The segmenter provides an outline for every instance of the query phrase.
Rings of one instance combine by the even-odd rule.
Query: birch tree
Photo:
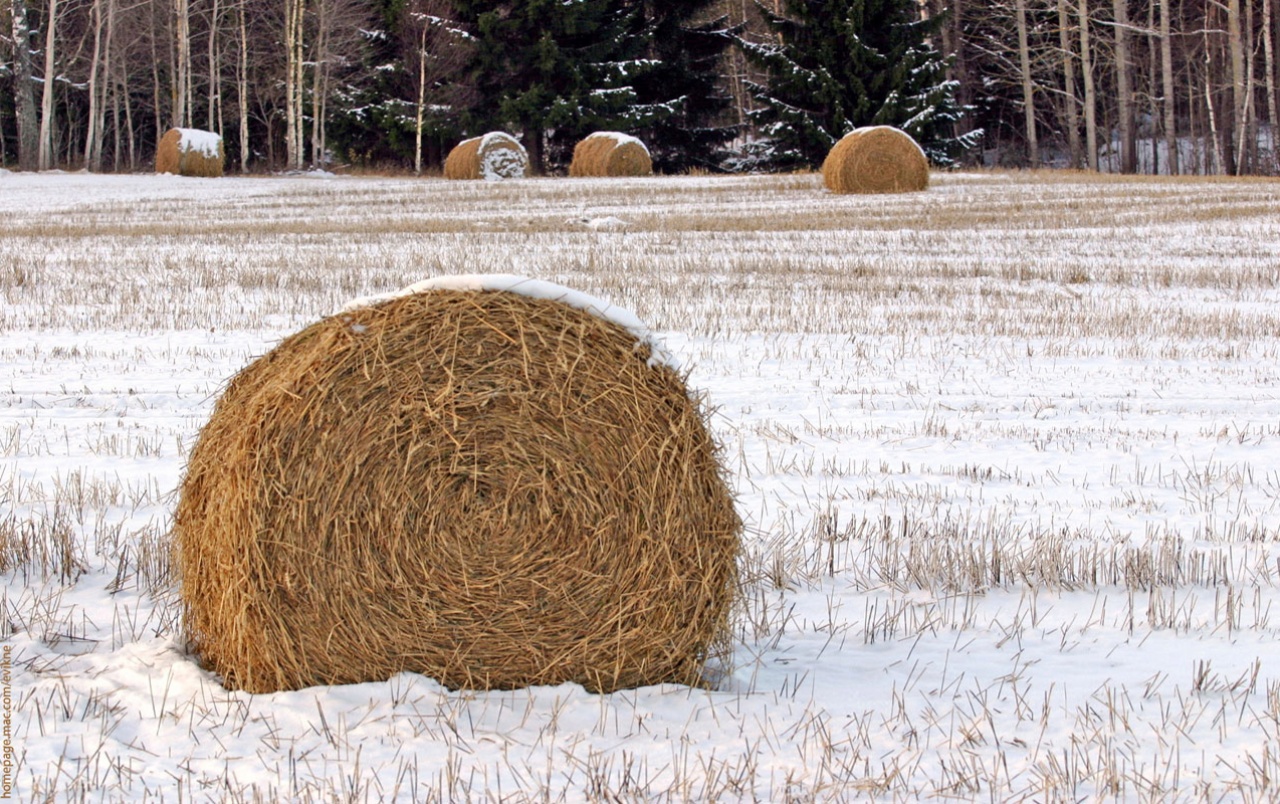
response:
[[[221,83],[222,61],[219,49],[222,13],[223,9],[220,0],[210,0],[206,46],[207,80],[207,117],[206,130],[223,134],[221,101],[222,89]]]
[[[249,62],[249,42],[246,10],[249,0],[240,0],[237,5],[237,18],[239,31],[237,72],[236,76],[237,86],[237,106],[239,129],[240,171],[243,173],[248,171],[250,153],[249,140],[249,103],[248,84]]]
[[[1265,78],[1265,99],[1269,130],[1271,154],[1271,162],[1270,169],[1274,172],[1277,168],[1277,159],[1276,150],[1278,129],[1276,88],[1275,81],[1275,61],[1273,51],[1273,29],[1274,25],[1272,0],[1262,0],[1262,26]]]
[[[1062,62],[1064,102],[1070,166],[1074,168],[1079,167],[1082,161],[1081,146],[1079,131],[1079,115],[1074,76],[1075,72],[1074,59],[1074,50],[1071,39],[1069,0],[1058,0],[1059,40]]]
[[[50,0],[47,14],[45,44],[44,78],[42,95],[38,166],[40,170],[47,170],[56,166],[56,155],[54,151],[54,90],[57,82],[56,67],[56,56],[58,9],[58,0]]]
[[[287,55],[286,64],[286,156],[288,169],[299,170],[303,167],[304,151],[303,89],[304,83],[304,38],[305,0],[286,0],[286,12],[284,40]]]
[[[1168,172],[1172,175],[1179,173],[1179,159],[1177,135],[1175,86],[1173,68],[1170,3],[1174,0],[1160,0],[1160,48],[1163,106],[1163,126],[1167,157]]]
[[[1028,148],[1028,157],[1031,167],[1039,167],[1039,151],[1036,124],[1034,89],[1029,50],[1026,14],[1026,0],[1016,0],[1016,23],[1026,136]]]
[[[1117,92],[1118,124],[1121,150],[1120,170],[1124,173],[1136,173],[1136,145],[1134,125],[1134,103],[1132,85],[1132,73],[1129,42],[1129,26],[1127,0],[1113,0],[1115,52]]]
[[[106,101],[110,81],[111,53],[115,19],[115,0],[94,0],[91,12],[91,19],[93,30],[93,44],[88,85],[89,108],[87,117],[83,160],[86,170],[100,171],[102,166],[102,142],[105,125]]]
[[[1247,105],[1247,92],[1241,24],[1240,0],[1227,0],[1227,30],[1231,77],[1232,119],[1231,120],[1232,130],[1235,135],[1231,151],[1234,158],[1234,172],[1239,173],[1247,160],[1246,136],[1248,128],[1246,123]]]
[[[1078,0],[1077,8],[1079,21],[1081,66],[1084,90],[1084,112],[1086,135],[1086,155],[1089,168],[1096,171],[1098,167],[1098,157],[1096,111],[1097,100],[1093,75],[1090,41],[1090,16],[1088,0]]]
[[[172,127],[188,127],[190,122],[191,74],[189,0],[174,0],[174,43],[176,51],[176,65],[171,87]]]

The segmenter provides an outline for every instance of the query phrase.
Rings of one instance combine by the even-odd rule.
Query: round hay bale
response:
[[[493,181],[526,177],[529,167],[529,161],[526,151],[516,138],[503,132],[491,132],[481,136],[462,141],[447,156],[444,167],[445,178],[459,180],[482,179]]]
[[[828,190],[837,193],[893,193],[921,191],[927,188],[929,179],[929,167],[927,157],[917,143],[905,132],[889,126],[857,128],[834,145],[822,166],[823,181]]]
[[[219,177],[223,175],[225,158],[223,142],[221,136],[215,133],[197,129],[172,128],[163,135],[157,146],[156,161],[156,172],[196,177]]]
[[[188,642],[227,687],[262,692],[385,679],[401,671],[421,672],[453,688],[497,689],[576,682],[595,692],[664,682],[698,684],[706,660],[726,648],[741,527],[699,404],[656,345],[639,339],[625,316],[600,317],[608,305],[554,285],[509,278],[472,277],[430,282],[327,318],[287,338],[236,375],[218,401],[189,458],[174,521],[175,548]]]
[[[576,144],[569,170],[570,177],[600,177],[643,176],[652,174],[652,161],[647,147],[638,138],[617,132],[595,132]]]

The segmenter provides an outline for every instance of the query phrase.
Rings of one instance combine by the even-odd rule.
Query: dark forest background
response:
[[[1277,174],[1277,68],[1274,50],[1280,23],[1274,0],[530,0],[526,2],[416,0],[0,0],[0,164],[11,169],[149,170],[158,138],[171,126],[202,128],[223,135],[230,172],[329,169],[434,171],[459,139],[499,128],[520,136],[539,172],[562,172],[575,141],[593,130],[620,130],[643,138],[662,172],[802,169],[816,166],[836,139],[859,125],[891,124],[911,132],[937,165],[1054,166],[1138,173]]]

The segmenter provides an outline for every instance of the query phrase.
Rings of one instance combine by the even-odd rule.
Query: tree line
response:
[[[520,135],[536,171],[561,170],[577,140],[594,129],[620,130],[642,137],[661,172],[814,168],[837,139],[856,126],[890,124],[911,132],[936,164],[1080,167],[1125,173],[1276,174],[1278,0],[527,0],[523,2],[453,0],[0,0],[0,165],[25,169],[146,170],[162,133],[172,126],[205,128],[223,136],[231,171],[297,170],[345,165],[419,171],[435,169],[459,139],[499,128]]]

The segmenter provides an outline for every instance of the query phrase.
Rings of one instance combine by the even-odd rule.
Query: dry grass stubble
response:
[[[1276,636],[1277,545],[1273,521],[1280,480],[1265,459],[1279,434],[1269,399],[1279,352],[1276,183],[1027,173],[939,175],[930,194],[868,198],[821,194],[815,176],[646,180],[643,198],[629,182],[439,183],[426,195],[417,181],[221,182],[213,198],[116,198],[117,176],[55,211],[10,200],[0,252],[0,358],[17,369],[7,384],[0,453],[11,469],[0,487],[7,621],[43,640],[19,665],[30,745],[56,742],[55,759],[29,762],[33,797],[74,798],[220,790],[227,800],[376,798],[411,785],[441,799],[479,797],[505,772],[503,794],[525,801],[566,795],[785,798],[1179,799],[1188,795],[1268,801],[1276,791],[1280,685],[1264,651]],[[766,532],[748,536],[738,660],[750,676],[788,662],[795,679],[717,694],[655,738],[654,710],[630,694],[599,699],[600,726],[572,726],[551,693],[447,694],[398,677],[384,707],[338,709],[343,690],[305,692],[296,711],[217,694],[166,703],[163,678],[136,700],[88,660],[117,661],[116,645],[166,645],[179,634],[176,602],[126,594],[92,598],[115,577],[149,590],[169,573],[155,555],[158,533],[132,516],[117,474],[129,470],[171,489],[174,432],[192,435],[192,410],[217,387],[209,365],[232,365],[353,296],[398,287],[425,275],[505,269],[518,261],[523,270],[608,297],[681,338],[703,384],[761,381],[715,425],[728,434],[738,484]],[[806,698],[837,651],[866,653],[886,691],[845,716]],[[1080,667],[1115,667],[1150,644],[1182,638],[1187,661],[1067,698]],[[1099,522],[1131,509],[1158,518],[1169,499],[1195,513],[1196,529],[1131,534],[1057,528],[1057,519],[1083,509]],[[271,791],[236,778],[221,756],[232,743],[283,769]],[[404,737],[419,740],[380,768],[355,759],[367,741]],[[730,756],[687,746],[690,727],[751,739]],[[189,349],[111,355],[99,343],[119,331],[144,348],[193,336]],[[1080,451],[1120,456],[1111,474],[1070,475]],[[754,510],[799,488],[811,502],[775,519]],[[1202,656],[1258,643],[1260,670]],[[629,221],[623,233],[583,231],[583,209]],[[1019,444],[1026,466],[983,459],[991,444]],[[822,395],[804,423],[788,416],[798,388]],[[505,736],[543,717],[538,746],[514,746]],[[167,378],[168,397],[132,394],[148,372]],[[951,660],[929,676],[925,650],[940,641]],[[192,756],[164,757],[154,741],[173,736]],[[987,679],[956,671],[973,657],[994,668]],[[1169,450],[1210,453],[1216,460],[1184,466]],[[98,749],[57,753],[86,731]],[[976,500],[1010,516],[966,518]],[[826,404],[860,404],[849,417],[827,416]],[[1071,490],[1066,510],[1044,503],[1062,486]],[[57,474],[68,464],[85,467],[83,484]],[[79,664],[58,653],[96,647]],[[137,768],[166,770],[159,784]]]

